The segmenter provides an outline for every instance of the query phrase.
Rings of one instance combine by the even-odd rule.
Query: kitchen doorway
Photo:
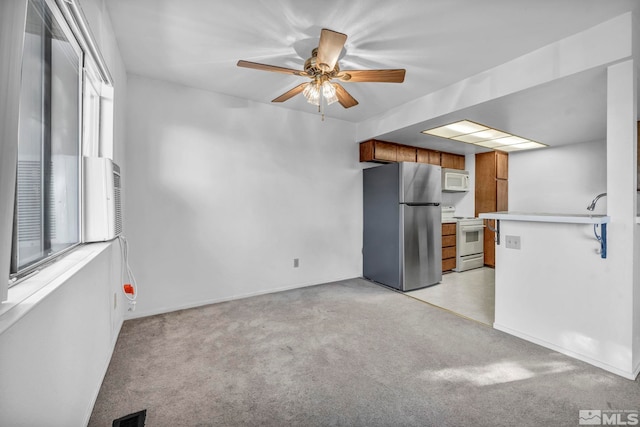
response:
[[[495,300],[495,269],[488,267],[483,267],[461,272],[453,272],[443,274],[441,283],[429,287],[405,293],[406,295],[452,312],[463,317],[491,326],[494,322]]]

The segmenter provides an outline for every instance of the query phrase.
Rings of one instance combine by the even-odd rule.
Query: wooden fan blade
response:
[[[302,92],[308,83],[303,83],[299,85],[286,92],[278,97],[272,100],[272,102],[283,102]]]
[[[237,62],[237,66],[247,68],[266,71],[276,72],[293,75],[306,76],[306,72],[298,70],[258,63],[247,61],[241,60]]]
[[[399,83],[403,83],[406,71],[405,69],[387,69],[385,70],[342,70],[338,76],[339,79],[346,82],[376,82]]]
[[[337,83],[333,83],[336,89],[336,95],[340,104],[345,108],[349,108],[358,105],[358,101],[349,94],[344,88],[344,87]]]
[[[333,70],[347,38],[346,34],[341,33],[326,29],[322,29],[317,52],[317,60],[318,68],[326,72]]]

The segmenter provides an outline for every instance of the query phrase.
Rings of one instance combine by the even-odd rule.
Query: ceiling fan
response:
[[[311,56],[305,61],[304,70],[298,70],[241,60],[237,62],[237,66],[254,69],[288,74],[310,78],[311,82],[304,82],[272,100],[272,102],[283,102],[302,92],[308,102],[317,106],[321,112],[323,104],[329,105],[337,101],[346,109],[357,105],[358,101],[349,94],[340,83],[332,82],[333,78],[345,82],[372,82],[403,83],[406,69],[361,70],[340,70],[338,63],[339,56],[346,41],[348,35],[322,28],[318,47],[313,49]]]

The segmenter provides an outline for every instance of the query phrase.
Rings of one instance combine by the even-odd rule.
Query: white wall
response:
[[[607,76],[607,144],[588,143],[530,152],[510,156],[509,189],[510,209],[516,211],[581,213],[595,193],[607,191],[607,207],[600,206],[598,212],[611,216],[607,229],[607,256],[603,259],[596,251],[600,246],[594,237],[592,225],[501,221],[501,235],[521,236],[521,250],[507,249],[503,243],[496,248],[496,298],[494,327],[578,358],[633,380],[640,370],[637,352],[637,307],[635,295],[638,285],[634,280],[634,272],[637,268],[637,228],[635,214],[636,176],[636,78],[634,60],[629,60],[609,66]],[[562,165],[572,179],[564,186]]]
[[[640,368],[640,262],[634,262],[633,281],[633,365]],[[637,11],[633,16],[633,46],[635,70],[635,111],[632,113],[636,120],[636,125],[640,118],[640,107],[639,109],[640,98],[640,17]],[[640,225],[634,226],[634,259],[638,261],[640,252]],[[634,125],[633,130],[636,143],[634,147],[635,158],[638,159],[638,127]],[[635,215],[640,216],[639,198],[636,191],[636,208]],[[633,164],[634,175],[638,177],[638,161]]]
[[[33,296],[37,297],[41,292],[50,292],[31,307],[28,301],[11,309],[9,315],[19,310],[31,310],[0,334],[0,424],[15,426],[75,426],[87,423],[104,375],[124,317],[125,301],[120,289],[119,254],[117,244],[110,246],[88,265],[66,281],[56,281],[53,290],[49,284]],[[114,159],[123,166],[124,162],[125,97],[127,77],[103,0],[82,0],[81,4],[103,55],[115,81]],[[13,292],[22,285],[18,284],[9,290],[10,301]],[[112,308],[114,293],[118,300],[116,309]],[[37,274],[32,280],[39,280]],[[0,321],[6,324],[6,317]],[[68,256],[78,256],[77,252]]]
[[[589,142],[509,154],[509,210],[523,212],[570,213],[587,214],[586,207],[597,194],[607,191],[607,154],[605,141]],[[599,199],[594,213],[606,214],[607,197]]]
[[[470,190],[466,192],[442,192],[442,206],[455,206],[455,215],[463,217],[475,217],[475,154],[467,154],[465,157],[465,170],[469,171],[470,183]]]
[[[128,82],[128,143],[126,154],[128,165],[127,192],[129,199],[126,223],[130,238],[132,266],[138,279],[140,291],[136,314],[140,316],[239,297],[360,276],[362,272],[362,199],[361,168],[352,124],[319,116],[252,102],[200,90],[130,75]],[[293,268],[293,258],[300,258],[300,268]]]
[[[51,292],[41,299],[37,294],[24,302],[28,305],[33,300],[36,305],[18,321],[0,335],[0,424],[14,427],[49,426],[81,426],[87,423],[109,362],[121,324],[120,310],[114,310],[112,306],[112,289],[119,279],[119,252],[117,244],[94,244],[99,248],[106,246],[95,258],[71,277],[52,290],[45,288],[39,292]],[[12,310],[23,310],[19,307]]]

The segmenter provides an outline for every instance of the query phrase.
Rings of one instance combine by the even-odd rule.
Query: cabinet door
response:
[[[441,153],[436,151],[430,150],[429,149],[428,158],[428,163],[430,164],[437,165],[441,165]]]
[[[441,152],[441,165],[443,168],[447,168],[463,170],[465,169],[465,157],[460,155]]]
[[[397,161],[397,147],[395,144],[379,141],[374,141],[374,160],[381,161],[386,161],[393,162]]]
[[[496,211],[508,211],[508,180],[498,179],[496,181]]]
[[[417,148],[417,162],[429,164],[440,165],[440,152],[435,151],[421,148]]]
[[[508,179],[508,153],[501,152],[495,151],[496,159],[496,178],[501,179]]]
[[[481,153],[476,154],[475,177],[475,216],[478,216],[479,213],[492,212],[496,211],[497,202],[495,169],[495,155],[491,152]]]
[[[495,267],[495,233],[491,231],[488,227],[485,227],[484,236],[484,265],[491,267]],[[495,228],[495,220],[486,220],[487,225]]]
[[[397,161],[400,162],[404,161],[409,162],[416,162],[416,148],[407,146],[397,146]]]
[[[416,151],[416,161],[419,163],[429,163],[428,160],[428,153],[430,150],[425,149],[421,148],[417,148]]]
[[[368,141],[362,142],[359,147],[360,149],[360,162],[369,162],[374,160],[374,143],[373,139]]]

